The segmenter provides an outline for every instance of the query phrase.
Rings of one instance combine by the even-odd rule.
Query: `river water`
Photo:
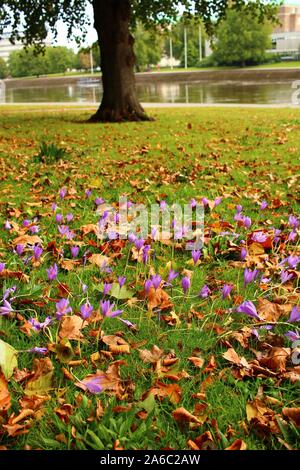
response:
[[[210,104],[214,103],[257,104],[291,104],[293,91],[292,86],[292,81],[275,81],[206,81],[177,82],[170,81],[137,83],[137,90],[140,101],[146,103],[197,103]],[[83,78],[59,85],[54,85],[26,87],[6,86],[5,97],[5,102],[9,103],[40,102],[58,102],[97,103],[101,100],[102,90],[100,82],[96,79]]]

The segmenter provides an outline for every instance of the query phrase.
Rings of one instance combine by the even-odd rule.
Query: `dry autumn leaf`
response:
[[[199,357],[189,357],[188,360],[196,367],[201,369],[204,365],[205,361],[203,358]]]
[[[144,363],[149,363],[154,364],[159,361],[162,356],[164,352],[164,351],[160,349],[155,345],[154,344],[151,351],[149,350],[138,350],[140,358]]]
[[[282,413],[284,417],[289,419],[292,422],[299,428],[300,428],[300,409],[299,407],[297,408],[283,408]]]
[[[23,235],[19,236],[12,241],[12,245],[14,246],[21,245],[25,246],[30,245],[36,245],[34,244],[42,245],[42,240],[39,236],[35,235]]]
[[[160,381],[157,381],[155,385],[147,392],[146,396],[143,396],[143,400],[144,399],[148,397],[150,393],[156,397],[162,398],[168,398],[171,402],[172,403],[177,405],[181,400],[182,391],[181,390],[180,386],[177,384],[166,384]]]
[[[108,346],[111,353],[117,355],[126,354],[130,354],[130,347],[128,343],[121,337],[116,335],[106,335],[101,338],[101,341]]]
[[[195,416],[186,410],[186,409],[182,407],[173,411],[172,414],[173,418],[180,424],[189,424],[191,423],[199,426],[202,425],[202,421],[200,420]]]
[[[277,322],[281,317],[281,316],[285,315],[287,310],[286,307],[280,305],[275,303],[273,303],[268,300],[263,298],[259,298],[257,308],[260,317],[264,320],[268,322]]]
[[[3,411],[7,411],[10,407],[11,405],[11,401],[10,394],[8,388],[8,384],[6,379],[3,373],[0,370],[0,416]]]
[[[25,395],[42,395],[46,394],[51,389],[53,385],[52,383],[53,379],[54,369],[53,365],[50,359],[47,356],[46,358],[36,359],[34,360],[33,369],[33,375],[28,381],[25,388]]]
[[[229,450],[234,451],[234,450],[243,451],[247,450],[247,444],[242,440],[240,439],[238,439],[232,443],[229,447],[225,448],[225,450]]]
[[[81,330],[84,326],[84,321],[80,317],[76,315],[71,315],[73,316],[64,316],[61,321],[60,325],[59,336],[62,339],[75,340],[79,340],[83,339],[83,335],[81,331]]]
[[[288,348],[273,347],[268,353],[266,356],[262,357],[259,361],[262,366],[267,367],[273,371],[281,372],[285,372],[286,370],[286,363],[287,359],[291,354],[291,350]]]

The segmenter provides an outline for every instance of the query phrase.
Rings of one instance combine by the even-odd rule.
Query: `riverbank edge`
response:
[[[16,112],[41,112],[41,107],[44,112],[69,111],[67,110],[76,111],[91,111],[97,109],[97,103],[89,102],[82,103],[74,102],[32,102],[30,103],[0,103],[0,112],[3,112],[12,110]],[[144,108],[149,109],[154,109],[195,108],[217,108],[249,109],[300,109],[300,105],[288,103],[278,104],[257,104],[245,103],[241,104],[233,103],[141,103]]]
[[[285,80],[290,81],[300,80],[300,68],[296,69],[281,69],[272,68],[268,69],[234,69],[203,71],[160,72],[136,73],[136,79],[137,83],[158,82],[205,82],[244,81],[271,81],[276,82]],[[57,86],[67,84],[76,84],[78,80],[87,81],[101,79],[101,75],[95,74],[96,75],[87,77],[80,75],[75,76],[55,77],[23,78],[19,79],[5,79],[4,82],[8,88],[19,88],[36,87]]]

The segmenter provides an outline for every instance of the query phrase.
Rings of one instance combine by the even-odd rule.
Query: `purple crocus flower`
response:
[[[238,307],[237,310],[238,313],[242,313],[245,314],[250,317],[258,320],[262,320],[261,319],[258,313],[254,304],[250,301],[246,301]]]
[[[82,382],[88,391],[93,394],[97,394],[101,393],[104,389],[104,385],[107,380],[107,379],[105,375],[98,375],[95,377],[93,377],[89,379]]]
[[[182,278],[182,283],[181,281],[183,291],[185,295],[186,295],[189,290],[191,286],[191,282],[189,278],[186,276]]]
[[[260,210],[263,211],[267,209],[268,207],[268,203],[265,201],[263,201],[260,206]]]
[[[55,216],[55,219],[58,224],[61,224],[63,221],[63,216],[62,214],[58,214],[58,212]]]
[[[43,252],[43,250],[40,246],[36,245],[34,248],[34,257],[36,261],[40,258]]]
[[[42,330],[51,324],[52,324],[52,318],[49,316],[48,315],[44,321],[45,322],[40,322],[34,318],[29,319],[29,322],[32,326],[34,330],[38,332]]]
[[[69,304],[69,300],[64,298],[63,298],[58,302],[56,304],[56,316],[57,320],[61,320],[62,317],[72,312],[72,309],[70,305]]]
[[[189,204],[192,209],[196,208],[197,207],[197,203],[196,199],[193,198],[191,199]]]
[[[268,235],[263,232],[259,231],[260,232],[256,232],[252,235],[252,239],[254,242],[261,243],[265,243],[268,239]]]
[[[92,189],[87,189],[85,192],[86,197],[89,198],[90,198],[90,197],[92,193]]]
[[[28,227],[30,224],[31,223],[30,220],[26,219],[23,221],[23,226],[26,227]]]
[[[244,272],[244,285],[246,286],[251,283],[255,281],[259,273],[259,271],[257,270],[251,271],[246,268]]]
[[[149,258],[150,246],[151,245],[145,245],[143,249],[143,253],[142,258],[143,264],[147,264]]]
[[[153,277],[152,275],[151,281],[154,288],[156,290],[160,287],[162,280],[161,276],[159,275],[154,275]]]
[[[258,340],[260,337],[260,332],[264,330],[266,331],[270,331],[274,328],[273,327],[272,325],[263,325],[257,329],[255,327],[252,331],[252,333]]]
[[[82,283],[81,284],[81,288],[83,293],[86,293],[87,289],[88,291],[88,286],[86,284]]]
[[[178,277],[179,273],[174,271],[175,270],[171,269],[170,270],[168,278],[168,282],[170,282],[170,283]]]
[[[67,193],[67,189],[64,187],[65,188],[61,188],[59,192],[59,197],[62,199],[64,199]]]
[[[131,243],[135,243],[137,239],[136,235],[132,233],[129,233],[128,237],[128,241]]]
[[[241,213],[243,210],[243,206],[241,205],[237,205],[236,208],[237,214],[241,214]]]
[[[3,270],[4,271],[6,264],[1,262],[0,265],[0,274]]]
[[[72,257],[75,258],[78,256],[79,252],[79,250],[80,250],[78,246],[72,246],[70,250],[71,252]]]
[[[12,227],[9,221],[7,220],[4,224],[4,229],[6,230],[10,230]]]
[[[195,265],[197,264],[201,256],[201,251],[199,250],[196,250],[192,251],[192,258]]]
[[[87,302],[81,306],[80,310],[80,314],[83,320],[87,320],[91,315],[93,311],[93,308],[89,301]]]
[[[223,287],[222,292],[222,296],[223,300],[227,299],[230,295],[233,288],[233,286],[226,284]]]
[[[66,216],[66,219],[69,224],[74,218],[74,215],[72,213],[68,213]]]
[[[47,274],[48,278],[50,281],[54,281],[57,277],[58,273],[58,268],[56,264],[55,264],[48,269],[47,270]]]
[[[240,256],[241,260],[241,261],[245,261],[247,257],[248,253],[246,248],[244,246],[241,250]]]
[[[289,235],[288,237],[288,241],[290,242],[294,242],[296,240],[297,236],[297,232],[296,230],[292,230]]]
[[[137,327],[136,325],[131,322],[127,320],[125,320],[120,317],[119,316],[119,320],[129,328],[132,329],[136,329]]]
[[[52,203],[51,210],[52,208],[52,212],[57,212],[55,211],[59,208],[58,207],[56,203]]]
[[[158,231],[156,227],[152,227],[151,232],[151,238],[154,239],[155,239]]]
[[[7,300],[11,295],[15,293],[17,287],[16,286],[12,286],[14,287],[11,287],[5,290],[3,297],[3,300]],[[11,299],[12,301],[12,298]]]
[[[17,245],[15,250],[19,257],[20,256],[23,254],[25,248],[24,245],[20,244]]]
[[[298,264],[300,263],[300,256],[296,256],[290,255],[287,259],[288,264],[291,269],[296,269]]]
[[[300,340],[300,336],[298,332],[290,331],[289,331],[284,335],[293,342],[295,342],[299,340]]]
[[[292,279],[294,275],[292,272],[291,274],[287,271],[283,270],[280,275],[282,284],[284,284]]]
[[[299,220],[296,216],[292,215],[289,218],[289,226],[294,229],[296,230],[299,226]]]
[[[25,352],[36,354],[44,355],[48,353],[48,348],[44,347],[44,348],[39,347],[36,347],[29,349]]]
[[[118,276],[118,283],[121,289],[123,287],[126,281],[126,276]]]
[[[139,251],[143,248],[145,241],[146,240],[140,239],[136,239],[134,243],[135,243],[135,246],[138,251]]]
[[[103,290],[103,295],[105,296],[109,293],[112,288],[112,284],[106,283],[104,283]]]
[[[145,281],[144,285],[145,293],[148,294],[152,286],[152,281],[149,279]]]
[[[209,200],[205,197],[202,198],[202,203],[204,207],[207,207],[209,204]]]
[[[214,201],[214,207],[216,207],[220,205],[223,199],[222,197],[217,197]]]
[[[5,301],[4,299],[3,304],[0,308],[0,315],[4,315],[2,316],[9,315],[13,310],[11,304],[6,300]]]
[[[244,216],[246,217],[243,217],[242,221],[244,226],[248,229],[251,227],[252,223],[252,221],[250,217]]]
[[[64,237],[68,238],[70,233],[69,227],[65,225],[59,225],[58,228],[58,230],[61,236]]]
[[[98,206],[104,203],[104,199],[102,198],[96,197],[98,198],[95,198],[94,202],[96,206]]]
[[[167,205],[166,201],[162,200],[160,203],[160,208],[163,213],[166,209],[167,207]]]
[[[38,226],[36,225],[34,225],[30,227],[29,230],[32,234],[37,234],[39,231],[40,230]]]
[[[298,322],[300,322],[300,309],[296,306],[294,306],[291,313],[290,317],[288,321],[291,323]]]
[[[120,315],[123,313],[122,310],[113,310],[115,306],[116,305],[107,300],[108,301],[102,301],[100,302],[100,306],[103,317],[107,317],[112,318]]]
[[[205,299],[209,297],[211,293],[211,291],[207,285],[204,285],[201,290],[200,289],[199,296],[204,299]]]

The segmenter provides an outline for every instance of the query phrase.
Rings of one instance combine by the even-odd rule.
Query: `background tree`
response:
[[[141,22],[137,22],[133,34],[135,41],[136,68],[138,72],[146,68],[151,65],[157,65],[161,58],[163,54],[164,50],[164,34],[162,30],[156,27],[153,27],[147,30]]]
[[[47,63],[48,73],[65,73],[66,71],[75,67],[76,59],[76,55],[73,50],[66,47],[56,46],[54,47],[47,47],[45,54],[45,59]]]
[[[88,54],[89,56],[89,67],[87,68],[90,68],[90,51],[92,48],[93,63],[94,67],[99,68],[101,64],[100,57],[100,50],[98,42],[94,42],[96,43],[93,43],[92,47],[89,47],[81,48],[78,53],[79,58],[81,54]]]
[[[173,50],[173,55],[175,59],[180,60],[180,65],[185,66],[184,40],[184,27],[187,31],[187,42],[188,62],[188,66],[194,67],[199,66],[200,61],[199,40],[199,25],[201,29],[202,45],[202,57],[204,57],[205,49],[205,41],[207,37],[205,31],[205,27],[202,21],[198,18],[193,18],[182,16],[176,24],[172,28]],[[168,44],[166,44],[166,48],[168,51]]]
[[[69,37],[77,27],[84,32],[87,21],[85,10],[87,1],[92,3],[94,14],[94,26],[97,32],[101,54],[101,62],[103,89],[103,95],[100,107],[92,120],[100,121],[144,120],[149,119],[139,102],[136,93],[134,71],[135,60],[134,47],[134,40],[130,27],[136,20],[140,20],[147,26],[155,24],[165,24],[176,21],[179,7],[183,8],[190,16],[195,15],[202,18],[208,30],[212,30],[212,23],[224,18],[228,6],[239,10],[243,8],[247,12],[252,12],[261,19],[266,16],[273,18],[278,4],[277,0],[258,0],[254,1],[238,0],[164,0],[157,1],[147,0],[2,0],[0,12],[0,35],[5,28],[10,27],[12,39],[20,39],[26,44],[36,43],[39,48],[47,36],[47,29],[57,32],[56,26],[58,21],[62,21],[67,24]],[[22,36],[18,33],[22,24]]]
[[[31,47],[26,50],[15,51],[10,54],[8,63],[10,72],[13,77],[40,76],[48,73],[48,68],[47,63],[43,54],[37,55],[33,47]]]
[[[34,47],[12,52],[9,57],[9,71],[13,77],[39,76],[41,75],[57,73],[64,73],[75,66],[76,56],[73,51],[65,47],[46,47],[42,54],[37,54]]]
[[[0,79],[2,79],[6,78],[9,74],[8,68],[6,63],[4,59],[0,58]]]
[[[271,47],[271,38],[272,26],[270,22],[261,22],[256,17],[236,11],[228,10],[226,17],[220,24],[217,29],[216,36],[216,41],[213,47],[214,52],[213,57],[218,65],[235,65],[240,66],[253,65],[263,63],[266,59],[267,53],[267,49]]]

